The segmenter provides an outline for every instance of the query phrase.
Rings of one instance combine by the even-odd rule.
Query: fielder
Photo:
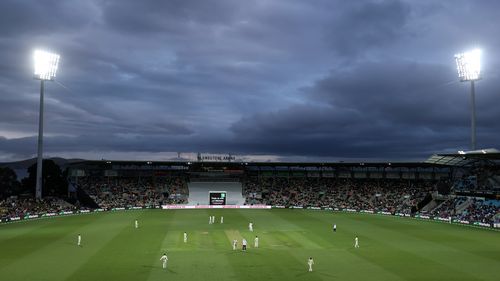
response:
[[[77,241],[77,245],[80,246],[81,246],[81,234],[78,234]]]
[[[249,231],[253,232],[253,224],[251,221],[248,226],[249,230]]]
[[[257,248],[259,247],[259,240],[258,236],[255,236],[254,243],[254,247]]]
[[[232,246],[233,244],[233,250],[236,250],[237,248],[237,240],[235,239],[234,238],[233,242]]]
[[[354,247],[357,248],[359,248],[359,243],[357,235],[355,238],[355,243]]]
[[[162,257],[161,256],[160,261],[162,261],[162,265],[163,269],[166,269],[167,268],[167,264],[168,258],[165,252]]]
[[[224,218],[225,217],[221,216],[220,221],[221,224],[223,224]]]
[[[212,216],[212,224],[216,223],[215,222],[215,216]]]
[[[335,223],[333,226],[333,232],[336,232],[336,229],[337,227]]]
[[[184,243],[187,243],[187,238],[188,240],[187,234],[185,231],[183,235],[184,237]]]
[[[314,263],[313,259],[314,258],[310,257],[307,263],[309,267],[309,270],[307,271],[312,272],[312,266]]]
[[[245,251],[247,250],[247,242],[245,238],[243,238],[242,241],[242,250]]]
[[[209,224],[212,224],[212,218],[213,217],[209,216]]]
[[[138,220],[135,220],[135,228],[137,229],[139,227]]]

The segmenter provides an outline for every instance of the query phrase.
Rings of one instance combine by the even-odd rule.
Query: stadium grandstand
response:
[[[209,194],[213,191],[224,191],[224,205],[233,206],[270,206],[274,208],[302,208],[386,214],[413,217],[489,227],[500,226],[500,153],[494,149],[474,152],[434,155],[424,162],[390,163],[266,163],[225,161],[170,162],[132,161],[83,161],[72,163],[68,166],[69,197],[65,198],[48,197],[38,202],[28,197],[10,196],[0,201],[0,212],[3,222],[69,213],[138,208],[193,208],[212,204]]]

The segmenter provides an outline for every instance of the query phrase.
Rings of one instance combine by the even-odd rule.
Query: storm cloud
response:
[[[130,158],[135,153],[140,156],[166,160],[177,153],[229,153],[264,159],[316,161],[350,159],[422,160],[436,152],[467,150],[470,145],[470,115],[469,84],[457,81],[453,53],[476,47],[483,48],[483,79],[477,83],[477,105],[478,147],[483,148],[499,147],[500,113],[496,105],[500,100],[500,39],[496,35],[499,22],[497,15],[500,5],[497,1],[263,1],[117,1],[61,1],[7,0],[0,3],[0,162],[35,156],[38,123],[39,83],[32,79],[32,50],[43,48],[61,53],[61,61],[56,81],[46,83],[45,115],[45,150],[47,155],[96,159],[103,157]]]

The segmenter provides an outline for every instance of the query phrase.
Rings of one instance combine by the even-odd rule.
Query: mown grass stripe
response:
[[[490,280],[498,280],[498,251],[500,236],[495,232],[390,217],[343,213],[299,210],[168,210],[145,210],[136,212],[120,212],[95,214],[95,221],[86,224],[87,216],[75,216],[52,220],[53,226],[43,229],[44,221],[33,221],[3,226],[0,233],[7,228],[9,238],[3,238],[13,244],[12,249],[22,246],[27,238],[36,238],[36,233],[47,236],[52,230],[62,237],[17,258],[0,270],[0,280],[34,280],[108,280],[112,281],[161,280],[314,280]],[[159,259],[164,249],[169,255],[169,270],[163,271]],[[311,255],[316,261],[313,273],[308,273],[306,261]],[[84,248],[75,247],[77,232],[82,232]],[[249,249],[245,253],[241,251],[241,237],[248,239]],[[361,249],[353,249],[354,235],[360,236]],[[232,237],[237,237],[239,241],[238,251],[233,251],[231,245]],[[208,225],[208,215],[216,215],[217,224]],[[260,245],[258,249],[253,248],[253,237],[260,236]],[[255,232],[248,232],[248,221],[255,222]],[[188,244],[181,241],[184,230],[189,234]],[[2,251],[5,242],[0,242],[0,258],[9,256]],[[137,231],[134,227],[133,222],[138,216],[140,227]],[[338,226],[337,234],[332,232],[331,226],[334,222]],[[20,234],[14,240],[12,234],[18,230]],[[225,218],[224,224],[218,223],[221,215]],[[23,236],[33,230],[34,236]]]

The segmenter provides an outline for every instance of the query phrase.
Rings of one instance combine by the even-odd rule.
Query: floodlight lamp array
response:
[[[44,51],[40,50],[36,50],[34,53],[34,78],[41,80],[54,80],[58,67],[59,60],[60,56],[57,54]]]
[[[481,50],[477,49],[471,51],[463,53],[457,54],[455,56],[457,67],[458,74],[460,81],[464,82],[465,81],[473,81],[481,79],[481,65],[480,67]]]

